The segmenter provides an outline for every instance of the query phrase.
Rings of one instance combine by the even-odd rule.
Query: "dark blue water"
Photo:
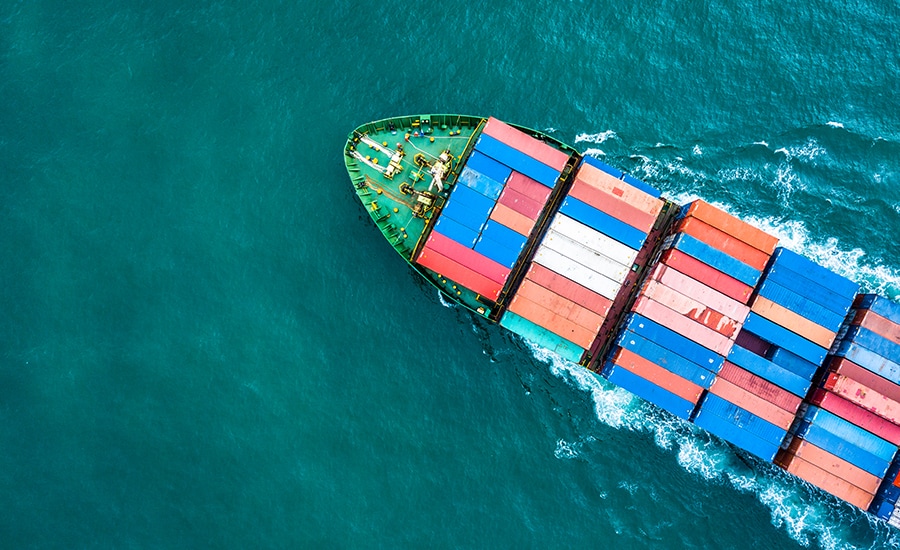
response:
[[[680,201],[700,196],[777,234],[789,246],[892,298],[900,294],[900,113],[896,99],[900,8],[885,2],[532,2],[127,3],[8,2],[0,6],[0,222],[0,547],[344,547],[880,548],[900,546],[897,531],[771,467],[737,457],[727,446],[456,308],[447,307],[383,241],[352,193],[341,156],[344,138],[357,124],[392,115],[443,112],[489,115],[540,129],[646,179]]]

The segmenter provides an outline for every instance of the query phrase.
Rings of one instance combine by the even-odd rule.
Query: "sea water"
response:
[[[7,2],[0,6],[0,434],[0,547],[469,548],[882,548],[900,545],[898,531],[592,376],[447,303],[396,255],[356,200],[342,162],[346,135],[360,123],[399,114],[459,113],[491,116],[540,129],[647,181],[680,202],[701,197],[777,235],[784,244],[892,299],[900,295],[900,115],[896,100],[900,14],[891,2],[768,2],[580,1],[450,2]]]

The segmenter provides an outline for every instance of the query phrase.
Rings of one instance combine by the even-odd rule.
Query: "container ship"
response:
[[[452,301],[657,406],[855,506],[900,528],[900,334],[900,305],[881,296],[860,293],[860,285],[780,245],[777,238],[700,199],[682,206],[666,199],[658,189],[538,131],[489,118],[461,114],[394,117],[362,125],[349,134],[343,157],[357,197],[387,241],[408,264]]]

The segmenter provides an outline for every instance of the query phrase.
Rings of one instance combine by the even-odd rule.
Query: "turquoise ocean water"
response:
[[[0,548],[180,548],[880,548],[900,546],[900,532],[766,465],[740,458],[724,444],[448,305],[398,258],[355,199],[341,157],[346,134],[360,123],[392,115],[440,112],[483,114],[538,128],[648,180],[681,202],[700,196],[777,234],[789,246],[885,295],[900,295],[900,110],[898,106],[900,10],[895,3],[873,1],[685,2],[532,0],[520,2],[111,2],[10,1],[0,8]]]

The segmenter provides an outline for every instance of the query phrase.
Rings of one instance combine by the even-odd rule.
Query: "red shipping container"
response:
[[[769,259],[770,255],[765,253],[717,228],[710,225],[694,217],[689,217],[684,219],[677,225],[676,230],[692,236],[699,240],[760,271],[764,270]]]
[[[754,334],[742,329],[739,333],[735,340],[735,345],[739,346],[752,352],[762,357],[765,357],[768,351],[772,346],[771,344],[763,340]]]
[[[752,293],[753,288],[680,251],[675,249],[668,249],[661,257],[661,262],[670,267],[713,288],[718,291],[746,305]]]
[[[659,214],[664,203],[661,199],[656,198],[645,192],[589,164],[582,164],[575,178],[588,185],[620,198],[639,209],[655,217]]]
[[[543,205],[546,203],[552,191],[553,190],[521,173],[513,171],[507,181],[506,188],[511,189]]]
[[[822,388],[818,388],[810,400],[812,404],[817,405],[847,421],[900,447],[900,427],[889,421],[834,393],[829,392]]]
[[[829,367],[829,371],[845,376],[874,391],[894,401],[900,402],[900,386],[889,380],[860,366],[845,358],[833,357],[830,362]]]
[[[676,312],[642,295],[636,301],[632,310],[689,339],[723,356],[727,356],[733,344],[729,338],[699,323],[690,320]]]
[[[836,334],[828,329],[762,296],[758,296],[753,300],[752,310],[761,316],[783,327],[788,328],[793,332],[822,347],[829,348],[833,342]]]
[[[802,401],[800,397],[796,396],[772,383],[729,362],[726,360],[717,377],[726,380],[758,396],[792,414],[796,413]]]
[[[569,160],[569,155],[491,116],[483,129],[483,133],[494,138],[503,143],[561,172]]]
[[[529,197],[508,186],[502,192],[498,200],[498,204],[501,204],[527,217],[532,220],[537,220],[545,204]]]
[[[861,326],[870,330],[895,343],[900,343],[900,326],[892,321],[881,316],[870,310],[858,310],[851,324]]]
[[[532,263],[526,276],[526,280],[530,280],[604,317],[606,316],[612,304],[611,300],[537,263]]]
[[[426,243],[426,247],[463,266],[470,270],[498,283],[502,286],[510,274],[510,269],[503,265],[490,259],[475,251],[433,230]]]
[[[464,287],[493,300],[497,300],[503,285],[492,280],[442,255],[426,246],[420,254],[417,260],[418,264],[430,269]]]
[[[869,493],[875,494],[882,480],[874,475],[800,438],[794,438],[788,449],[788,453],[804,460],[836,476]]]
[[[656,301],[674,311],[713,330],[726,337],[731,338],[735,337],[742,323],[709,308],[705,305],[657,281],[650,280],[641,291],[641,295]]]
[[[866,511],[874,498],[874,494],[869,493],[832,473],[826,471],[799,457],[789,456],[782,463],[787,471],[823,490]]]
[[[698,402],[703,390],[703,388],[652,362],[624,348],[619,348],[612,359],[614,363],[672,393],[694,404]]]
[[[656,221],[657,217],[629,203],[621,198],[591,186],[579,180],[575,180],[570,190],[569,195],[584,202],[613,217],[645,233],[649,233]]]
[[[750,308],[746,305],[678,271],[663,264],[657,264],[651,273],[650,278],[700,302],[732,319],[742,322],[746,319]]]
[[[502,204],[496,204],[491,212],[490,219],[494,220],[524,236],[528,236],[533,228],[535,221],[525,216]]]
[[[532,281],[524,280],[517,291],[517,296],[521,296],[530,300],[535,303],[540,305],[596,334],[603,322],[604,317],[593,312],[563,297],[558,294],[539,285]]]
[[[710,393],[716,395],[773,424],[785,430],[789,429],[795,418],[794,414],[789,412],[753,393],[732,383],[721,377],[717,377],[709,389]]]
[[[826,389],[895,424],[900,424],[900,402],[895,401],[845,376],[830,372],[822,386]]]
[[[773,253],[778,241],[778,239],[722,210],[698,199],[691,203],[687,211],[687,216],[696,218],[733,236],[761,251],[769,255]]]
[[[597,334],[561,316],[517,294],[510,303],[508,310],[532,322],[585,349],[590,348]]]

